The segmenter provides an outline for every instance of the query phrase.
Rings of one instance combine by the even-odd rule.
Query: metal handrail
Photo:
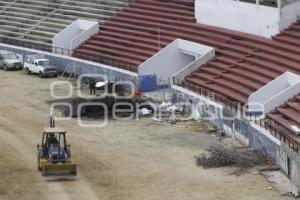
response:
[[[55,54],[64,55],[81,58],[84,59],[89,60],[100,63],[110,65],[116,67],[134,72],[137,72],[137,66],[128,62],[121,61],[107,56],[101,55],[91,55],[87,53],[78,51],[79,50],[72,50],[64,48],[56,47],[51,47],[47,45],[39,44],[23,41],[13,39],[5,38],[0,38],[0,42],[3,43],[22,47],[27,48],[44,51],[46,52],[50,52]]]
[[[282,141],[288,144],[290,148],[292,148],[294,151],[299,153],[299,143],[294,139],[281,132],[281,131],[275,128],[270,125],[264,124],[262,120],[260,119],[258,124],[255,116],[253,120],[250,115],[250,121],[254,121],[256,123],[267,130],[277,138]],[[200,95],[208,97],[208,94],[212,92],[195,84],[191,83],[184,83],[186,82],[175,77],[171,77],[173,78],[173,84],[181,87],[185,87],[196,93],[200,94]],[[228,108],[235,113],[239,112],[237,102],[232,101],[220,95],[215,94],[214,97],[214,101],[222,103],[227,108]],[[241,113],[245,113],[245,110],[241,109]]]
[[[225,107],[231,109],[229,110],[237,112],[239,111],[238,108],[240,107],[238,102],[232,101],[225,97],[221,95],[219,95],[214,92],[195,84],[188,82],[190,83],[187,83],[183,80],[179,79],[175,77],[172,77],[173,81],[173,84],[178,86],[188,88],[194,92],[206,97],[208,97],[214,101],[222,103]],[[241,112],[244,113],[244,111]]]

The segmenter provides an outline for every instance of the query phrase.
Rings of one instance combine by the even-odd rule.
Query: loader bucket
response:
[[[61,163],[57,164],[46,164],[42,166],[42,176],[77,176],[77,166],[76,164],[66,163]]]

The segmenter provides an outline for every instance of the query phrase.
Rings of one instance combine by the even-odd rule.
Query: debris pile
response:
[[[156,105],[155,107],[157,108],[155,114],[152,118],[157,121],[168,123],[174,125],[174,124],[187,122],[194,121],[191,117],[190,113],[186,112],[186,106],[182,105],[182,106],[172,104],[171,102],[164,102],[160,104],[154,104]]]
[[[137,115],[141,117],[142,116],[148,116],[153,114],[152,110],[151,110],[147,108],[140,108],[142,109],[138,109],[136,113]]]
[[[208,150],[208,154],[204,153],[199,156],[195,156],[197,166],[200,166],[206,169],[209,168],[217,168],[229,166],[237,166],[237,170],[233,173],[238,176],[244,172],[248,169],[256,165],[265,164],[266,162],[266,157],[262,154],[261,154],[256,151],[251,150],[247,148],[231,148],[225,147],[218,145],[220,146],[211,146]]]

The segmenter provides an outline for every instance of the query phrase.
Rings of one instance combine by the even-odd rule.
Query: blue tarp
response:
[[[149,92],[162,89],[165,89],[169,87],[169,84],[164,84],[158,85],[157,83],[157,79],[156,75],[141,75],[143,76],[139,76],[139,88],[141,92]]]
[[[157,86],[157,80],[156,75],[141,75],[143,76],[139,76],[139,88],[141,92],[148,92],[156,90]]]

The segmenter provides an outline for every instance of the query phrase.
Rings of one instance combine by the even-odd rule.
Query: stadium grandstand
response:
[[[184,80],[180,81],[180,85],[204,95],[212,92],[217,94],[218,100],[234,106],[240,103],[245,106],[250,95],[283,73],[289,71],[300,74],[300,50],[299,46],[300,42],[300,23],[296,22],[271,39],[202,24],[195,23],[194,13],[194,1],[190,0],[158,1],[141,0],[132,3],[126,8],[104,24],[98,34],[78,47],[75,51],[74,55],[79,52],[78,57],[85,58],[86,54],[91,58],[97,55],[103,55],[124,62],[129,63],[133,66],[132,70],[137,72],[138,66],[175,39],[180,38],[211,46],[216,49],[216,57],[212,60],[189,75]],[[299,122],[293,120],[300,118],[300,109],[290,109],[295,118],[288,123],[281,123],[290,115],[276,114],[268,114],[268,117],[277,123],[267,126],[277,132],[279,137],[286,141],[285,136],[286,134],[289,142],[297,149],[300,144],[300,140],[291,131],[290,124],[296,124]],[[294,105],[298,108],[300,104],[295,103]],[[271,1],[269,4],[273,5]]]
[[[80,18],[81,19],[94,20],[102,24],[108,19],[127,5],[130,0],[113,0],[107,1],[87,0],[81,1],[83,0],[52,0],[48,1],[38,0],[0,0],[0,39],[11,39],[15,41],[25,42],[29,45],[36,45],[37,47],[47,49],[52,47],[52,38],[63,29],[74,21]]]
[[[245,105],[251,93],[259,89],[286,71],[290,71],[299,74],[300,70],[299,65],[300,61],[299,34],[299,22],[294,23],[290,27],[271,39],[195,23],[195,19],[193,13],[194,6],[193,1],[153,1],[141,0],[131,4],[119,14],[104,24],[99,33],[80,46],[75,52],[80,52],[80,55],[104,55],[120,61],[129,63],[134,66],[133,71],[137,71],[139,65],[145,61],[176,38],[180,38],[215,47],[217,56],[212,60],[185,78],[183,83],[187,88],[198,91],[202,94],[212,92],[219,94],[221,99],[228,99],[232,102],[239,102]],[[275,129],[290,133],[284,127],[278,127]],[[280,117],[274,118],[271,119],[276,119],[280,121]]]
[[[230,110],[235,116],[239,113],[247,113],[249,99],[253,94],[271,84],[285,73],[290,72],[296,75],[300,75],[300,9],[299,0],[227,0],[223,2],[231,2],[234,7],[236,3],[244,2],[252,10],[252,6],[260,6],[270,12],[270,21],[274,12],[282,14],[289,5],[297,4],[298,8],[295,19],[291,21],[291,17],[282,19],[284,23],[275,23],[281,26],[274,31],[272,26],[266,26],[270,38],[263,34],[255,34],[251,28],[245,27],[248,31],[243,31],[243,28],[232,28],[225,23],[221,24],[210,23],[209,19],[204,19],[196,16],[197,7],[208,0],[83,0],[52,0],[48,1],[36,0],[0,0],[0,41],[25,47],[43,49],[38,47],[45,47],[46,51],[52,51],[52,38],[77,19],[83,19],[97,21],[100,25],[100,30],[74,49],[70,49],[71,57],[106,64],[107,59],[111,61],[111,67],[129,71],[138,74],[140,66],[158,53],[178,38],[214,48],[215,56],[204,64],[200,65],[182,79],[173,78],[173,84],[203,97],[214,94],[214,102],[219,103]],[[298,155],[300,148],[299,130],[294,128],[300,126],[300,89],[265,113],[265,117],[255,122],[288,147]],[[250,124],[251,119],[244,118],[240,121],[247,120]]]

